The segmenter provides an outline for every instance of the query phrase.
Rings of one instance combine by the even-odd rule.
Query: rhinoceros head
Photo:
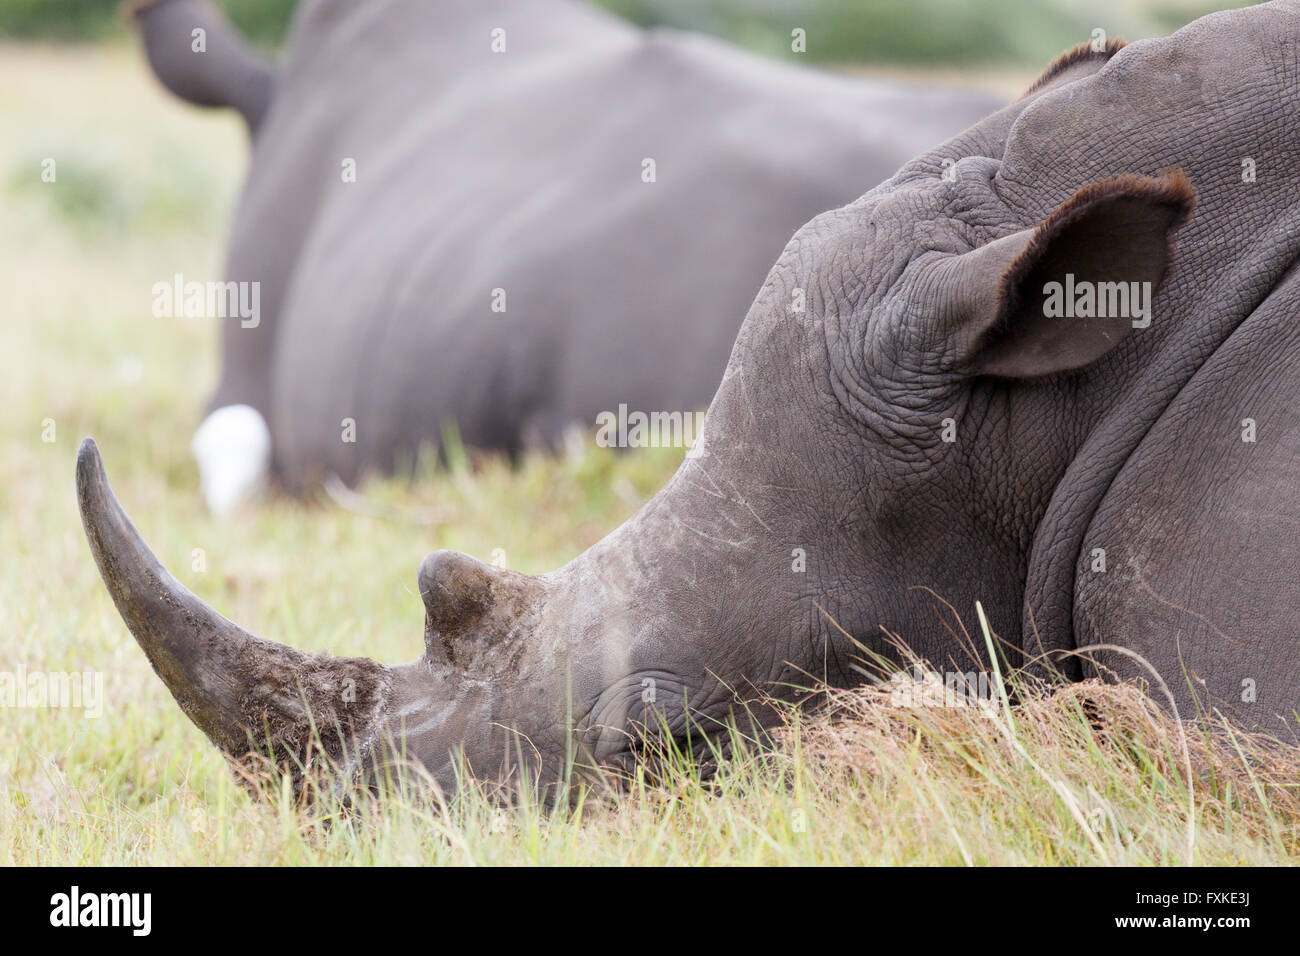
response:
[[[854,203],[818,217],[796,234],[760,289],[740,334],[698,443],[669,483],[627,523],[555,573],[529,577],[443,551],[426,558],[417,575],[425,610],[425,654],[404,667],[312,656],[254,637],[204,605],[159,567],[109,492],[94,444],[84,445],[77,465],[81,510],[92,549],[121,614],[184,710],[217,745],[233,755],[264,745],[300,756],[314,726],[328,755],[343,766],[374,769],[401,754],[452,786],[458,760],[479,775],[512,779],[525,772],[555,781],[571,766],[617,766],[635,754],[639,733],[658,732],[698,745],[745,705],[768,695],[789,698],[816,681],[853,683],[862,648],[885,653],[893,633],[934,661],[960,655],[955,627],[930,592],[962,609],[982,600],[995,629],[1013,645],[1029,643],[1022,615],[1027,602],[1058,623],[1052,596],[1072,582],[1079,541],[1061,530],[1106,474],[1094,454],[1099,426],[1121,394],[1141,407],[1145,371],[1163,351],[1206,334],[1181,325],[1181,304],[1212,272],[1217,239],[1267,227],[1265,191],[1222,214],[1225,185],[1215,166],[1237,156],[1238,113],[1272,81],[1279,19],[1295,35],[1295,7],[1271,7],[1204,19],[1167,40],[1073,52],[1054,65],[1024,98],[914,162]],[[1213,216],[1200,216],[1173,241],[1193,206],[1192,181]],[[1097,316],[1096,295],[1116,296],[1128,292],[1127,307]],[[1077,294],[1090,284],[1095,288],[1091,318]],[[1070,468],[1084,476],[1063,492]]]

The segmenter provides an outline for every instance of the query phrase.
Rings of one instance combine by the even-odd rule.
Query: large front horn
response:
[[[184,712],[220,748],[235,757],[258,751],[305,766],[318,746],[332,758],[353,767],[370,748],[386,708],[391,682],[390,670],[370,660],[312,655],[254,636],[216,612],[174,578],[155,557],[124,512],[108,484],[95,442],[87,437],[79,448],[76,470],[79,509],[87,538],[103,579],[125,623]]]

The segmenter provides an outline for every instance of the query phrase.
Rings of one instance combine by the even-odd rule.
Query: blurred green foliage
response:
[[[0,35],[9,37],[67,39],[94,38],[110,32],[114,26],[113,19],[114,5],[104,0],[0,0]]]
[[[96,39],[124,32],[124,21],[120,13],[125,0],[0,0],[0,36],[29,39],[73,40]],[[298,0],[215,0],[245,33],[263,45],[274,46],[280,42]]]
[[[206,171],[185,154],[164,154],[156,150],[149,167],[154,171],[146,182],[131,174],[134,161],[117,142],[107,137],[88,141],[69,137],[41,140],[27,146],[3,183],[7,196],[27,195],[45,200],[69,227],[85,232],[98,228],[113,230],[171,227],[210,220],[219,210],[224,196],[217,195]],[[53,189],[36,173],[49,157],[59,157],[57,168],[58,189]]]
[[[1207,0],[857,0],[597,0],[601,5],[637,23],[672,26],[714,33],[766,54],[790,56],[791,29],[799,27],[807,33],[807,58],[824,62],[973,63],[1038,64],[1049,54],[1087,39],[1095,26],[1130,39],[1167,32],[1212,9],[1242,3]],[[0,0],[0,36],[51,39],[93,39],[122,32],[117,0]],[[217,0],[245,33],[267,47],[280,43],[297,0]]]

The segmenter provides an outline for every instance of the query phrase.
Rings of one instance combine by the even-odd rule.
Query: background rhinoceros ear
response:
[[[1174,233],[1190,217],[1195,193],[1183,173],[1175,171],[1163,179],[1123,176],[1098,182],[1078,191],[1036,227],[1000,239],[949,261],[957,352],[962,364],[976,375],[1028,378],[1078,369],[1100,358],[1136,328],[1150,323],[1150,305],[1170,263]]]

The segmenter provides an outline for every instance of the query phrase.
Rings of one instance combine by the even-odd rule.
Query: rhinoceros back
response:
[[[391,468],[455,421],[466,444],[514,451],[533,441],[551,443],[573,423],[590,427],[603,410],[688,411],[707,406],[748,305],[791,234],[810,217],[858,196],[920,149],[987,111],[989,101],[975,97],[954,107],[947,95],[850,80],[766,62],[705,39],[664,31],[642,31],[577,3],[451,5],[394,2],[385,4],[318,4],[299,17],[275,102],[259,137],[232,244],[230,276],[261,281],[264,324],[226,334],[227,371],[214,406],[239,400],[268,410],[279,474],[292,488],[332,472],[349,481],[368,468]]]

